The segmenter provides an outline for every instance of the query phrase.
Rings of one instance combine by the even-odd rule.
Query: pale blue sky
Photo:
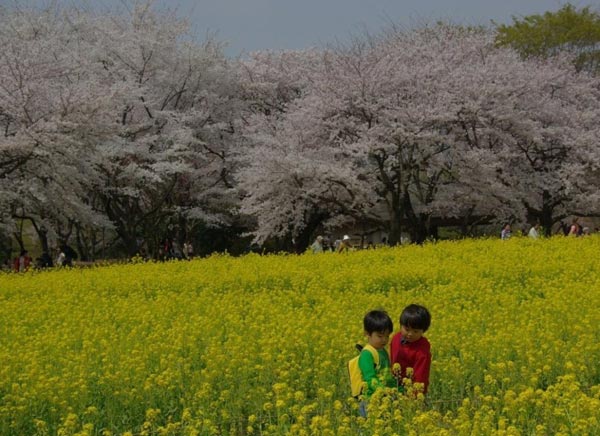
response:
[[[560,9],[565,0],[154,0],[159,7],[168,7],[189,18],[197,34],[202,37],[208,32],[217,32],[217,38],[229,44],[226,51],[231,56],[250,51],[265,49],[299,49],[322,45],[335,40],[345,41],[352,33],[359,33],[365,28],[374,34],[391,22],[410,27],[426,22],[433,22],[441,19],[463,24],[489,24],[491,20],[502,23],[510,22],[513,15],[520,16]],[[0,0],[0,5],[10,5],[16,2],[26,5],[47,4],[56,1],[61,4],[91,6],[95,8],[118,8],[124,1],[118,0]],[[578,7],[589,6],[600,11],[600,0],[574,0],[570,2]]]

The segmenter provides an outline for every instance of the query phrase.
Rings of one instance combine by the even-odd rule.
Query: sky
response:
[[[225,51],[230,56],[242,55],[252,51],[270,49],[299,49],[322,46],[337,41],[343,42],[352,36],[367,31],[376,34],[391,23],[408,28],[441,20],[470,25],[489,25],[492,20],[498,23],[511,23],[511,18],[557,10],[565,4],[565,0],[154,0],[157,6],[176,10],[179,15],[188,18],[198,39],[202,39],[208,34],[216,34],[217,39],[227,44]],[[96,9],[113,9],[121,7],[124,0],[0,0],[0,5],[10,5],[16,2],[26,5],[56,3],[80,6]],[[578,7],[589,6],[600,12],[600,0],[572,0],[571,4]]]

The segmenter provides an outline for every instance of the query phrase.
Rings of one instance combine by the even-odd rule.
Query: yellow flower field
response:
[[[0,275],[0,435],[10,435],[462,435],[600,435],[600,237],[585,238],[474,240],[339,254],[228,257],[220,256],[186,262],[135,264],[88,269]],[[368,419],[359,418],[356,403],[350,396],[346,362],[355,355],[354,343],[363,341],[362,317],[369,309],[382,307],[390,313],[397,329],[401,308],[412,302],[426,305],[432,314],[432,326],[426,335],[432,344],[433,358],[430,391],[426,399],[397,396],[380,390],[372,400]]]

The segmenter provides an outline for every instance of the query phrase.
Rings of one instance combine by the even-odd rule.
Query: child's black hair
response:
[[[364,330],[369,334],[376,332],[393,332],[393,322],[389,315],[385,311],[381,310],[372,310],[366,314],[363,320]]]
[[[430,326],[431,322],[431,316],[429,312],[425,307],[419,305],[413,304],[408,305],[410,306],[405,307],[400,316],[400,324],[407,327],[424,330],[423,332],[427,331]]]

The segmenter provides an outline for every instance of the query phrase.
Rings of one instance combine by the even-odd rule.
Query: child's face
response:
[[[380,349],[384,349],[388,342],[389,338],[391,332],[387,331],[382,332],[374,332],[370,334],[365,332],[368,338],[368,343],[373,347],[378,350]]]
[[[410,343],[414,342],[418,340],[423,336],[424,332],[422,329],[418,329],[402,325],[401,328],[401,333],[403,338],[404,338]]]

